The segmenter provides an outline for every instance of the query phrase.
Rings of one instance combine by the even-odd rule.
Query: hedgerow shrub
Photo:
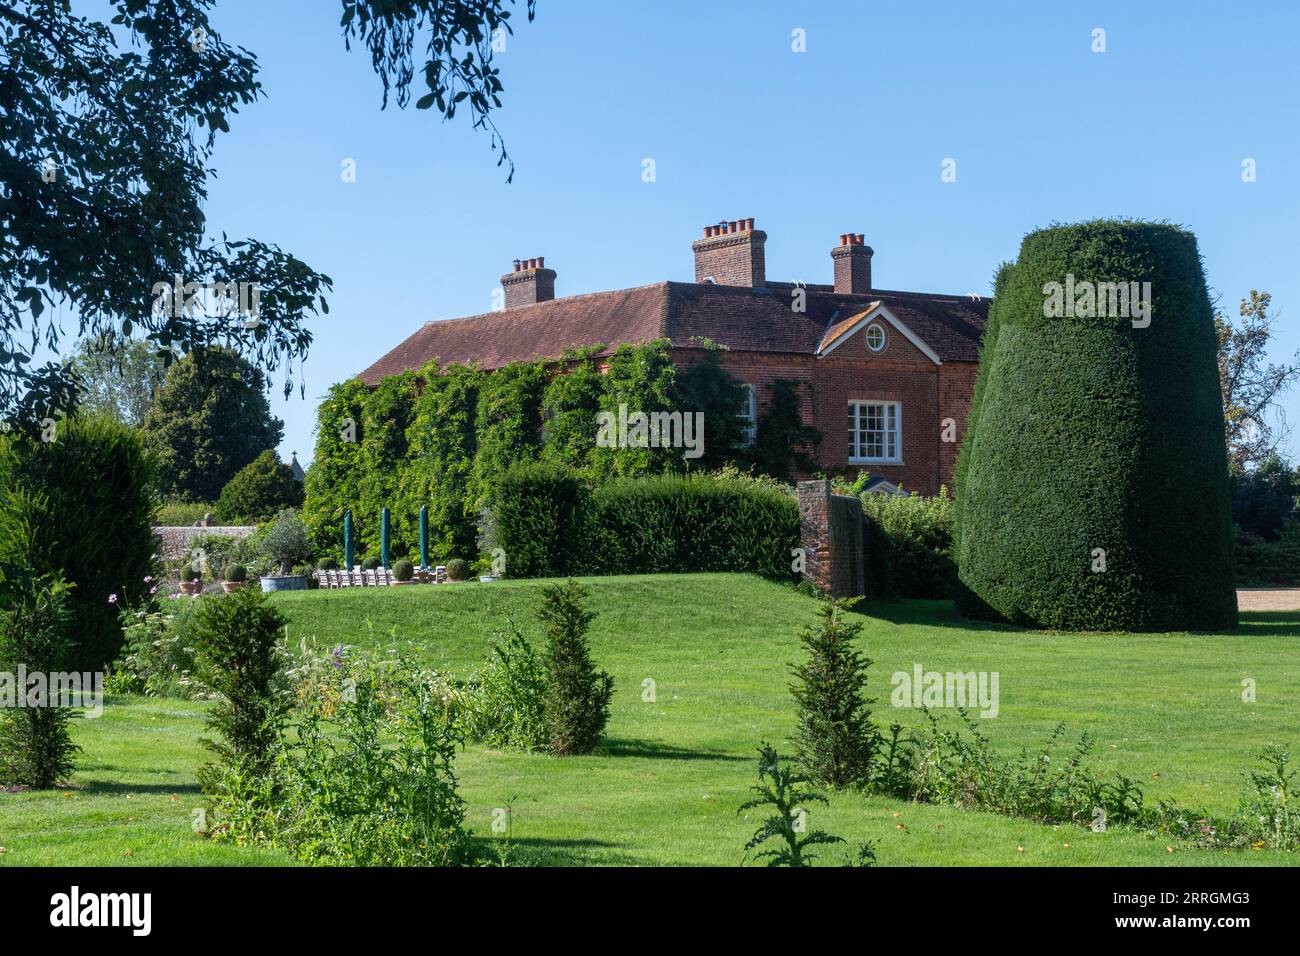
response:
[[[1236,625],[1224,433],[1212,313],[1195,239],[1186,231],[1164,224],[1101,220],[1033,232],[1023,240],[1018,261],[999,275],[957,485],[959,501],[956,549],[963,589],[962,606],[1033,626],[1078,630],[1219,629]],[[1048,283],[1081,283],[1150,283],[1150,327],[1134,329],[1131,317],[1046,317]]]
[[[155,572],[155,542],[149,520],[155,508],[154,465],[137,430],[104,416],[76,416],[59,422],[50,441],[16,433],[0,437],[0,489],[22,488],[43,499],[42,507],[31,515],[33,535],[27,568],[39,574],[56,575],[74,586],[67,600],[72,617],[70,670],[99,671],[118,654],[122,640],[117,608],[108,598],[116,593],[118,605],[135,604],[149,588],[143,581]]]
[[[588,494],[585,485],[576,472],[559,465],[529,462],[516,465],[505,472],[497,484],[488,511],[492,525],[490,536],[506,555],[508,574],[515,577],[561,576],[579,572],[584,564],[584,537],[582,525]]]
[[[1296,533],[1297,523],[1288,520],[1285,524],[1278,540],[1270,541],[1241,529],[1234,529],[1234,553],[1236,572],[1236,584],[1240,587],[1291,587],[1300,586],[1300,538]]]
[[[449,558],[445,566],[445,571],[447,576],[450,581],[457,582],[468,580],[470,571],[468,562],[460,558]]]
[[[166,527],[187,527],[192,526],[203,519],[205,515],[211,514],[224,521],[217,508],[215,502],[190,502],[172,499],[165,501],[157,506],[151,519],[154,525]]]
[[[301,507],[303,500],[303,489],[287,465],[280,463],[274,450],[266,450],[232,477],[222,490],[217,503],[216,511],[224,522],[235,524],[252,524],[270,519],[281,509]]]
[[[719,571],[750,572],[777,579],[791,579],[792,550],[799,547],[799,517],[797,501],[792,492],[775,483],[731,473],[679,476],[669,475],[619,480],[596,488],[590,499],[586,553],[590,573],[615,574]]]
[[[880,528],[887,552],[882,559],[888,567],[892,587],[899,596],[907,598],[952,598],[956,591],[957,571],[952,552],[954,521],[953,500],[942,486],[938,495],[933,497],[863,493],[861,497],[864,516]]]

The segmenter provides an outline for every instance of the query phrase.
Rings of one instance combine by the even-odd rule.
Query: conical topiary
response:
[[[1031,626],[1076,630],[1222,629],[1236,626],[1236,607],[1223,419],[1211,306],[1194,235],[1167,224],[1101,220],[1040,230],[1025,237],[1017,261],[999,271],[966,440],[957,468],[957,553],[964,611],[993,615]]]

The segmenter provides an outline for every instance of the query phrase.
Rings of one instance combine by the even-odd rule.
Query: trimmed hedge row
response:
[[[1194,235],[1166,224],[1100,220],[1036,231],[1023,240],[1018,261],[1000,272],[983,351],[972,416],[957,473],[958,511],[956,548],[965,610],[1034,626],[1076,630],[1224,629],[1236,625],[1236,610],[1225,445],[1212,310]],[[1055,316],[1045,307],[1052,282],[1082,289],[1085,283],[1139,283],[1139,298],[1149,299],[1149,326],[1134,328],[1132,315],[1089,316],[1086,299],[1075,299],[1073,312]]]
[[[1300,587],[1300,542],[1294,534],[1285,535],[1279,541],[1268,541],[1256,535],[1238,529],[1235,538],[1236,582],[1238,587]]]
[[[792,551],[799,546],[799,515],[796,497],[775,483],[728,473],[619,479],[590,491],[576,473],[556,465],[522,464],[511,468],[498,485],[492,504],[495,539],[506,555],[507,572],[511,577],[717,571],[743,571],[779,579],[793,579]]]
[[[888,581],[877,581],[877,587],[905,598],[943,599],[953,597],[957,590],[957,570],[953,554],[954,502],[944,487],[933,497],[891,495],[866,493],[861,495],[864,516],[878,529],[883,545],[880,563],[887,573]]]

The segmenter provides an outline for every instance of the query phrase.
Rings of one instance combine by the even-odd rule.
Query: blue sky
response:
[[[282,454],[311,458],[316,402],[329,386],[361,370],[424,322],[484,311],[512,258],[542,255],[558,273],[557,296],[693,277],[690,244],[705,223],[752,216],[767,233],[767,274],[776,280],[831,281],[830,250],[842,232],[862,232],[873,247],[875,284],[901,290],[987,294],[996,265],[1015,256],[1024,233],[1055,221],[1122,216],[1174,220],[1197,233],[1210,283],[1231,315],[1251,287],[1269,290],[1281,316],[1273,354],[1284,357],[1300,349],[1298,252],[1300,215],[1300,75],[1295,61],[1300,15],[1292,3],[938,3],[824,2],[540,0],[533,25],[517,14],[516,32],[498,59],[507,92],[496,118],[518,167],[508,186],[483,133],[414,109],[380,111],[381,87],[363,50],[344,51],[336,3],[319,0],[220,0],[215,21],[225,38],[258,54],[267,98],[234,118],[214,157],[218,173],[207,208],[211,228],[275,241],[335,279],[332,312],[315,324],[316,341],[306,365],[307,398],[274,396],[274,411],[287,422]],[[1241,182],[1244,158],[1256,160],[1257,182]],[[940,181],[946,158],[956,159],[957,182]],[[342,182],[341,163],[356,160],[357,182]],[[1092,53],[1094,28],[1106,30],[1106,52]],[[791,50],[794,29],[806,31],[806,53]],[[641,181],[645,158],[656,161],[656,182]],[[1286,401],[1290,419],[1300,421],[1300,393]]]

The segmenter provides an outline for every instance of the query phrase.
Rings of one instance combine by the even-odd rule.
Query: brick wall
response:
[[[939,367],[890,326],[884,350],[872,354],[858,333],[823,358],[807,355],[730,351],[723,353],[723,366],[739,380],[756,386],[757,413],[760,418],[770,405],[773,382],[782,378],[800,383],[802,417],[824,434],[815,458],[828,473],[853,476],[863,469],[922,495],[934,495],[942,484],[951,490],[957,447],[965,431],[977,365],[973,363],[946,363]],[[853,400],[898,401],[902,406],[902,462],[898,464],[849,464],[848,403]],[[673,349],[673,361],[685,366],[699,360],[700,350]],[[954,442],[942,441],[942,421],[949,416],[954,419]]]
[[[863,520],[861,502],[855,498],[831,494],[830,483],[825,480],[799,481],[797,488],[801,522],[800,531],[805,563],[804,576],[822,590],[837,598],[865,595],[865,557]]]

